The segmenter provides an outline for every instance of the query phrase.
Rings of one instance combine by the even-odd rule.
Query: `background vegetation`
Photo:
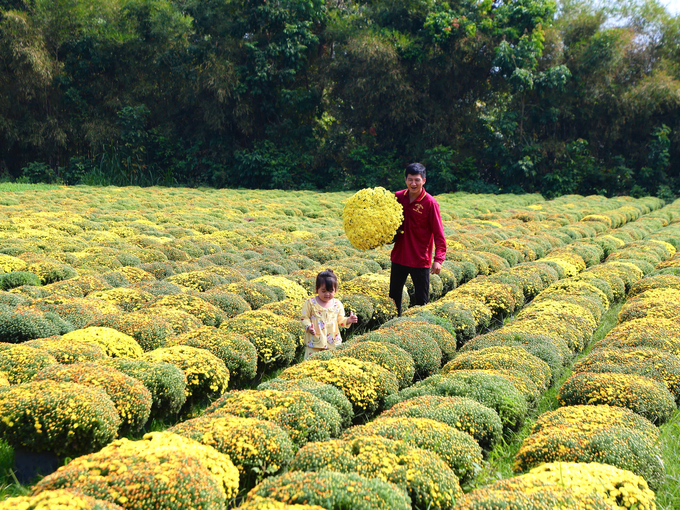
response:
[[[399,169],[417,159],[430,168],[429,191],[540,192],[549,197],[568,193],[673,197],[680,192],[678,159],[680,128],[680,19],[670,16],[658,1],[623,0],[602,5],[588,0],[495,0],[193,0],[0,0],[0,174],[4,180],[98,184],[172,185],[335,190],[380,185],[396,188],[401,180]]]

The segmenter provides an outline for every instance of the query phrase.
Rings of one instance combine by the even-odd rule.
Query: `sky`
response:
[[[660,3],[666,6],[669,12],[674,15],[680,14],[680,0],[660,0]]]

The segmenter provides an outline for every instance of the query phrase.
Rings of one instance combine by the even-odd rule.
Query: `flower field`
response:
[[[431,276],[429,305],[407,307],[413,284],[406,282],[402,318],[389,298],[390,222],[399,225],[393,210],[383,226],[350,210],[365,197],[334,193],[191,189],[66,187],[3,192],[0,208],[0,453],[51,452],[65,464],[59,470],[0,491],[0,509],[215,509],[241,507],[248,509],[536,509],[575,508],[647,510],[657,508],[654,494],[668,485],[659,442],[660,426],[677,416],[680,382],[680,206],[652,198],[566,196],[548,202],[538,195],[438,195],[449,250],[440,274]],[[317,272],[331,267],[339,278],[338,298],[359,317],[336,350],[320,352],[304,362],[300,306],[312,293]],[[514,476],[481,485],[475,479],[501,447],[525,427],[530,430],[514,457]],[[592,339],[607,312],[620,305],[617,324],[596,342]],[[554,390],[560,407],[538,415],[538,402]]]

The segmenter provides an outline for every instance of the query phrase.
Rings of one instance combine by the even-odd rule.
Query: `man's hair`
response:
[[[420,163],[412,163],[407,166],[405,170],[405,177],[408,177],[408,175],[420,175],[424,179],[426,179],[426,167]]]
[[[338,283],[337,282],[337,277],[332,269],[326,269],[318,274],[316,278],[315,292],[317,291],[323,286],[327,290],[337,290]]]

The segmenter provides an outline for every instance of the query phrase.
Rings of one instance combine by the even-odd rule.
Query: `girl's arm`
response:
[[[352,313],[347,317],[345,317],[345,312],[344,307],[341,302],[338,301],[339,307],[338,315],[337,319],[339,326],[348,327],[352,324],[357,322],[358,318]]]
[[[312,313],[312,305],[309,300],[304,303],[302,307],[301,318],[301,322],[305,330],[315,336],[319,335],[318,334],[313,323],[311,319]]]

